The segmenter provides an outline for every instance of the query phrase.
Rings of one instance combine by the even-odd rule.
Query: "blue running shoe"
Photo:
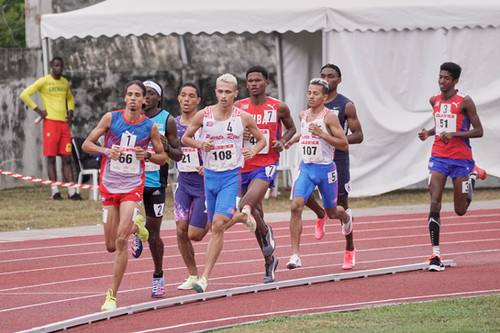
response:
[[[153,285],[152,292],[151,296],[154,298],[160,298],[165,296],[165,292],[164,277],[160,277],[162,278],[153,278]]]

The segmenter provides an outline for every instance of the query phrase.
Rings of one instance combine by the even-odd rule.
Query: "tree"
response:
[[[1,13],[0,22],[0,48],[23,48],[26,46],[25,35],[25,5],[24,0],[0,0],[0,9]]]

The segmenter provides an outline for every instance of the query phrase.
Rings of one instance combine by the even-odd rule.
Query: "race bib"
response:
[[[436,134],[439,134],[438,135],[442,132],[456,132],[456,122],[457,116],[456,114],[448,113],[436,113],[435,116],[435,122]]]
[[[232,144],[227,144],[215,146],[213,148],[208,154],[209,158],[210,165],[213,170],[228,170],[233,169],[237,167],[237,159],[235,146],[231,143]]]
[[[113,145],[111,149],[117,149],[122,148],[123,152],[122,156],[117,160],[111,160],[110,167],[111,171],[121,173],[130,173],[135,174],[139,173],[140,167],[140,161],[136,159],[135,154],[135,149],[132,147],[121,147],[117,145]]]
[[[179,171],[182,172],[197,172],[197,167],[201,166],[200,165],[198,155],[198,151],[196,148],[188,147],[182,147],[182,150],[183,154],[181,160],[177,162],[177,166]]]
[[[269,151],[270,129],[259,129],[260,131],[263,135],[266,141],[266,146],[257,154],[267,154]],[[256,146],[257,142],[256,138],[252,135],[251,135],[249,139],[250,140],[244,140],[244,148],[251,150]]]
[[[302,158],[305,163],[320,163],[322,159],[321,150],[321,142],[318,140],[311,139],[313,140],[301,140],[300,145],[301,143],[301,148]]]
[[[149,171],[147,172],[154,171],[159,171],[160,169],[160,165],[154,163],[149,161],[146,161],[145,164],[145,171]],[[154,149],[153,147],[148,146],[146,150],[152,154],[155,154]]]

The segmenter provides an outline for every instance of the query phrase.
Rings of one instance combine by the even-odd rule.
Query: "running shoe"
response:
[[[198,277],[196,276],[192,276],[190,275],[185,281],[185,282],[178,286],[177,289],[182,290],[188,290],[193,289],[193,284],[197,282],[198,281]]]
[[[429,271],[441,271],[445,270],[445,266],[443,265],[441,261],[441,257],[437,256],[434,254],[428,259],[429,265]]]
[[[297,254],[293,254],[290,258],[289,262],[287,264],[287,268],[291,270],[292,269],[298,268],[302,266],[301,263],[301,261],[298,255]]]
[[[165,292],[164,277],[159,277],[161,278],[153,278],[153,284],[151,297],[156,298],[164,297],[165,296]]]
[[[320,218],[316,219],[315,236],[316,239],[318,240],[322,239],[325,234],[325,222],[327,218],[327,214],[325,209],[323,209],[325,214],[323,218]]]
[[[58,192],[56,193],[52,196],[52,200],[55,201],[63,200],[63,199],[60,193]]]
[[[83,199],[80,195],[79,193],[74,193],[73,195],[69,197],[70,200],[77,201],[82,201]]]
[[[131,247],[132,254],[134,258],[138,258],[142,254],[143,246],[143,242],[147,241],[149,237],[149,233],[148,231],[144,226],[144,217],[141,215],[137,215],[136,219],[134,223],[139,227],[139,231],[138,232],[133,234],[132,240]]]
[[[346,249],[344,256],[344,262],[342,266],[342,269],[347,270],[352,269],[355,265],[355,249],[352,251],[347,251]]]
[[[271,256],[275,249],[275,242],[271,226],[267,224],[268,233],[267,231],[266,235],[261,235],[262,244],[263,246],[262,250],[264,257],[266,257]]]
[[[265,284],[274,282],[275,278],[275,272],[278,265],[279,261],[276,257],[272,256],[272,262],[269,264],[266,263],[265,266],[265,275],[263,278],[263,283]]]
[[[349,216],[350,218],[348,222],[349,223],[342,223],[342,234],[344,235],[348,235],[352,232],[353,228],[353,220],[352,213],[350,209],[347,209],[346,212]]]
[[[205,292],[206,289],[208,284],[207,279],[204,277],[202,277],[196,281],[193,285],[193,289],[199,293],[201,293]]]
[[[476,165],[475,166],[472,172],[471,171],[471,176],[475,176],[476,179],[485,180],[487,177],[487,173],[484,169],[480,168]]]
[[[145,227],[145,219],[142,215],[138,214],[136,218],[134,223],[139,227],[139,231],[134,235],[138,235],[142,241],[143,242],[147,242],[149,238],[149,232]]]
[[[251,208],[249,205],[245,205],[241,211],[241,212],[247,216],[246,219],[245,225],[246,225],[250,232],[255,232],[256,228],[256,222],[254,218],[251,214]]]
[[[105,311],[112,310],[116,309],[116,299],[113,295],[113,293],[112,289],[108,289],[105,303],[102,305],[101,310],[101,311]]]
[[[135,234],[132,237],[131,247],[131,251],[134,258],[138,258],[142,254],[143,246],[142,242],[139,236]]]

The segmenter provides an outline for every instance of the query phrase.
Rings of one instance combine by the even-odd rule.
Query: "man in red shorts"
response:
[[[101,306],[101,311],[112,310],[116,308],[116,295],[127,266],[128,258],[128,239],[133,232],[140,237],[143,242],[148,240],[149,234],[144,225],[144,219],[136,219],[143,196],[145,181],[145,160],[161,165],[165,164],[166,159],[158,128],[152,120],[143,115],[141,111],[146,99],[146,88],[141,81],[135,80],[127,83],[125,97],[126,109],[106,113],[82,145],[82,149],[90,154],[102,154],[103,158],[101,168],[99,188],[103,205],[103,222],[106,247],[109,252],[116,252],[113,270],[113,278],[111,287],[108,291],[105,303]],[[94,144],[103,133],[105,137],[103,147]],[[154,154],[146,150],[150,141],[152,142]]]
[[[27,88],[21,93],[20,97],[27,106],[34,110],[44,119],[43,124],[43,154],[47,159],[47,171],[49,180],[57,182],[56,160],[56,156],[61,156],[62,162],[62,174],[64,182],[73,182],[73,174],[71,160],[72,149],[70,128],[75,104],[67,79],[62,76],[64,65],[62,58],[58,57],[54,57],[51,62],[51,74],[41,78]],[[37,92],[39,92],[43,104],[44,110],[40,109],[33,100],[29,97]],[[68,190],[68,195],[71,200],[82,200],[82,197],[74,189],[70,187]],[[52,186],[52,200],[61,200],[63,199],[56,184]]]

